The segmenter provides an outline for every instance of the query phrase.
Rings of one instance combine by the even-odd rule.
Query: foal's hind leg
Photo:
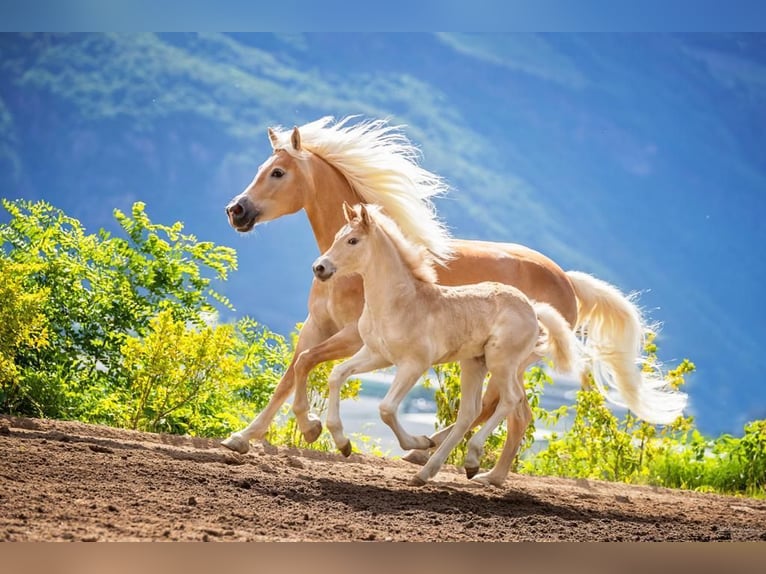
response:
[[[469,429],[479,410],[481,399],[482,384],[486,373],[486,366],[482,358],[461,361],[462,372],[460,394],[461,392],[461,403],[455,424],[451,426],[451,431],[424,466],[411,481],[413,485],[418,486],[422,485],[435,476],[448,457],[450,453],[461,440]]]
[[[488,472],[474,476],[473,480],[489,485],[502,486],[510,470],[512,464],[517,454],[527,428],[533,417],[532,411],[527,399],[523,384],[523,377],[518,375],[515,384],[516,390],[515,394],[519,399],[507,418],[507,438],[497,462],[493,468]],[[469,448],[478,446],[469,444]],[[476,435],[470,439],[472,443]],[[482,442],[477,448],[481,448]]]
[[[467,446],[464,467],[468,478],[472,478],[478,472],[484,445],[489,436],[510,413],[517,398],[512,390],[514,372],[504,368],[496,368],[492,373],[490,384],[496,386],[499,396],[495,410],[477,432],[470,439]]]
[[[471,428],[474,428],[485,422],[494,412],[497,406],[498,400],[498,392],[496,386],[490,381],[482,397],[481,412],[472,423]],[[430,456],[429,450],[411,450],[401,458],[406,461],[421,466],[426,464]],[[433,434],[429,437],[436,446],[440,445],[451,432],[453,425],[449,425]],[[483,363],[483,368],[482,383],[487,371],[486,364]],[[465,375],[461,374],[461,377]]]

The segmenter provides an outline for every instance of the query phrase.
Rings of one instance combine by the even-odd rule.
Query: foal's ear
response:
[[[357,217],[356,213],[353,209],[348,203],[344,201],[343,205],[344,215],[347,222],[350,222]]]
[[[268,136],[272,146],[272,149],[276,149],[279,143],[279,139],[275,131],[270,126],[267,130]]]
[[[291,142],[294,150],[299,151],[301,148],[301,138],[299,130],[296,125],[293,129],[291,136]]]
[[[370,222],[370,218],[367,210],[365,204],[360,204],[360,210],[359,214],[361,219],[362,226],[366,228],[369,227]]]

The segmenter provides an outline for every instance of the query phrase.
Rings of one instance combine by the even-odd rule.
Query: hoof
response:
[[[468,479],[470,479],[474,477],[478,472],[479,471],[479,467],[465,467],[465,472]]]
[[[243,455],[248,453],[250,447],[249,440],[237,435],[231,435],[230,437],[222,441],[221,445],[228,449]]]
[[[486,486],[502,487],[505,479],[497,479],[490,476],[488,472],[476,475],[471,478],[472,482],[480,483]]]
[[[322,426],[321,421],[317,419],[310,420],[311,424],[310,428],[303,433],[304,438],[306,442],[310,444],[314,442],[318,439],[321,434],[322,430]]]
[[[429,443],[429,449],[435,449],[437,446],[435,442],[429,437],[426,437]]]
[[[420,487],[424,486],[427,482],[420,477],[420,476],[416,475],[410,479],[409,483],[411,486]]]
[[[401,458],[404,460],[413,464],[420,466],[424,466],[429,459],[429,455],[427,451],[421,450],[411,450]]]
[[[344,446],[339,449],[341,453],[342,453],[344,457],[348,457],[351,455],[352,451],[352,446],[351,441],[348,441]]]

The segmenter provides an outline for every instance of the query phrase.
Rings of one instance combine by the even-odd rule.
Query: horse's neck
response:
[[[371,263],[361,274],[364,282],[365,299],[366,305],[371,313],[379,312],[388,313],[393,305],[399,306],[406,305],[417,297],[418,292],[417,285],[419,281],[405,262],[391,240],[382,231],[378,230],[375,233]]]
[[[345,225],[345,221],[342,206],[345,201],[352,205],[360,202],[360,198],[353,190],[347,179],[336,169],[318,156],[312,154],[310,161],[311,196],[306,200],[304,206],[318,246],[322,254],[330,248],[339,229]]]

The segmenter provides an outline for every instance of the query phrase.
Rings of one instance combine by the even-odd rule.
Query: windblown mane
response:
[[[439,176],[419,166],[420,152],[400,130],[400,126],[391,126],[384,120],[373,120],[347,125],[354,115],[333,123],[333,117],[327,116],[300,127],[301,147],[317,155],[340,171],[365,203],[380,205],[397,224],[407,238],[423,246],[431,252],[436,263],[444,264],[453,257],[450,233],[438,218],[431,198],[447,191],[447,186]],[[290,130],[277,129],[278,147],[299,156],[290,143]]]
[[[381,207],[376,205],[366,205],[367,212],[377,227],[389,238],[407,266],[416,278],[427,283],[435,283],[437,279],[436,272],[434,268],[434,256],[425,247],[408,240],[403,234],[398,225],[382,211]]]

